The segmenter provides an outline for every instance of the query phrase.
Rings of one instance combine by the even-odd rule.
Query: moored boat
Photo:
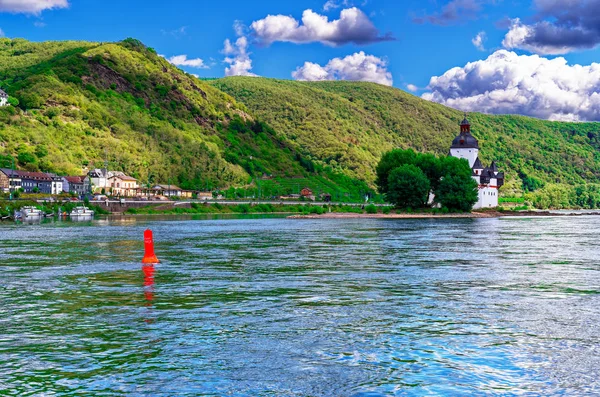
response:
[[[84,219],[93,218],[94,214],[94,211],[84,206],[78,206],[73,209],[69,215],[72,219]]]
[[[32,206],[24,206],[19,211],[15,213],[15,218],[20,218],[24,220],[27,219],[31,219],[40,218],[44,215],[42,211],[36,207]]]

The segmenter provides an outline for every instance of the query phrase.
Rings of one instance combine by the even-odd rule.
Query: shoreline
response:
[[[516,212],[500,211],[485,211],[479,212],[475,211],[470,213],[440,214],[426,213],[379,214],[339,213],[296,215],[289,216],[288,219],[425,219],[429,218],[433,219],[450,218],[466,219],[483,218],[520,217],[553,217],[576,216],[600,216],[600,212],[580,213],[558,213],[547,211],[520,211]]]

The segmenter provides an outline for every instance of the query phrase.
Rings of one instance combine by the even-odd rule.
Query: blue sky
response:
[[[7,38],[22,37],[33,41],[64,40],[116,41],[128,37],[138,38],[168,58],[187,55],[188,67],[178,61],[180,68],[203,77],[220,77],[226,74],[248,74],[277,78],[369,80],[411,91],[425,98],[463,109],[496,113],[518,113],[553,119],[600,120],[600,101],[593,98],[599,91],[600,72],[590,65],[598,59],[600,38],[598,23],[586,16],[600,10],[600,0],[581,0],[573,8],[573,0],[427,0],[386,1],[382,0],[254,1],[182,1],[0,0],[0,29]],[[302,18],[306,10],[312,10],[313,30],[304,30]],[[583,88],[577,81],[582,72],[574,69],[576,64],[583,65],[587,83]],[[348,22],[338,26],[328,25],[320,19],[327,17],[329,22],[341,19]],[[485,38],[478,49],[473,41],[478,34]],[[577,97],[568,103],[555,99],[559,96]],[[226,38],[230,40],[229,49],[224,51]]]

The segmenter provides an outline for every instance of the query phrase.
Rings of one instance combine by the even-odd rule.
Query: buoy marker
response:
[[[155,254],[154,248],[153,235],[152,230],[148,229],[144,231],[144,237],[145,253],[141,263],[146,264],[156,264],[160,262]]]

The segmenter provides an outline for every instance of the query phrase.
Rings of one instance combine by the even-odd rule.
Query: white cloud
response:
[[[290,16],[282,15],[269,15],[263,19],[255,21],[249,26],[260,42],[266,45],[279,41],[299,44],[315,42],[320,42],[327,45],[336,46],[349,43],[366,44],[394,39],[391,35],[380,36],[378,30],[367,16],[357,7],[341,10],[339,19],[330,21],[324,16],[307,9],[303,13],[301,22]]]
[[[245,34],[245,28],[240,21],[235,21],[234,25],[234,29],[238,37],[233,44],[228,38],[224,42],[224,46],[222,53],[226,55],[224,62],[228,64],[229,66],[225,68],[225,76],[255,76],[257,75],[251,72],[252,66],[252,61],[250,58],[250,54],[248,51],[248,40]]]
[[[60,8],[67,8],[69,4],[68,0],[0,0],[0,12],[23,13],[38,14],[45,10]]]
[[[487,35],[484,31],[480,31],[472,40],[473,45],[480,51],[485,51],[484,43],[487,39]]]
[[[500,50],[490,55],[487,59],[469,63],[463,67],[456,67],[439,76],[432,77],[426,93],[422,97],[460,110],[502,114],[521,114],[546,119],[557,120],[600,121],[600,64],[594,63],[588,66],[576,65],[569,65],[563,57],[549,59],[535,55],[520,55],[504,50]]]
[[[418,91],[419,89],[419,87],[413,84],[407,84],[406,87],[409,91],[414,92]]]
[[[172,64],[178,66],[186,66],[196,68],[205,69],[209,68],[206,64],[205,66],[203,59],[199,58],[189,59],[188,60],[187,55],[179,55],[168,58],[168,61]]]
[[[341,58],[335,58],[330,60],[325,66],[321,66],[315,63],[307,62],[292,73],[292,77],[297,80],[310,81],[336,80],[368,81],[390,86],[393,82],[391,73],[387,69],[387,63],[385,60],[372,55],[366,55],[363,51]]]
[[[502,44],[509,49],[517,48],[540,54],[564,54],[574,51],[591,49],[600,45],[600,26],[598,15],[600,8],[600,0],[534,0],[534,6],[537,12],[532,18],[534,22],[530,24],[525,24],[518,18],[512,20],[510,28]]]

